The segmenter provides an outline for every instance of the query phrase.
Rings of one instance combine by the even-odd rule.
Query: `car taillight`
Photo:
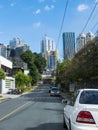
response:
[[[76,122],[81,123],[94,124],[95,124],[95,122],[93,118],[93,117],[90,112],[86,111],[80,111],[77,117]]]

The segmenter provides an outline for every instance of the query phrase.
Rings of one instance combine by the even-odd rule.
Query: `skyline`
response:
[[[62,20],[67,0],[18,0],[0,0],[0,43],[9,44],[9,41],[13,39],[14,37],[18,37],[21,39],[30,46],[30,50],[32,50],[32,52],[40,52],[40,42],[45,35],[46,35],[54,40],[57,45],[57,43],[60,31]],[[88,18],[93,8],[94,8],[95,2],[98,2],[98,0],[68,0],[68,5],[67,7],[62,30],[59,42],[56,49],[59,51],[60,55],[63,55],[63,51],[62,44],[63,44],[62,40],[62,36],[63,32],[75,32],[75,38],[80,34],[82,30],[85,25]],[[98,6],[97,6],[84,32],[85,34],[91,31],[95,34],[98,28],[98,19],[97,14],[98,10]]]

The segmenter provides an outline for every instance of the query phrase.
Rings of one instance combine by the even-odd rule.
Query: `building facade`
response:
[[[45,35],[41,41],[41,52],[42,58],[43,56],[46,60],[47,66],[46,67],[46,71],[47,69],[50,73],[51,72],[56,69],[58,57],[58,52],[59,51],[55,50],[55,43],[53,39],[48,37]]]
[[[88,32],[86,35],[86,42],[87,42],[93,39],[95,36],[92,32]]]
[[[4,70],[2,71],[4,71],[6,76],[5,79],[0,80],[0,93],[7,93],[7,91],[11,88],[15,89],[15,80],[12,76],[11,78],[12,68],[12,62],[5,58],[1,56],[0,57],[0,68]]]
[[[68,59],[73,57],[75,53],[75,33],[73,32],[64,32],[63,35],[63,53],[64,59]]]
[[[95,37],[93,33],[92,32],[88,32],[86,35],[82,33],[80,34],[79,35],[76,40],[76,46],[77,44],[76,48],[77,52],[82,48],[85,47],[86,43],[91,40]]]
[[[82,48],[85,46],[86,42],[86,35],[82,33],[77,37],[76,42],[77,48],[76,46],[77,50],[76,48],[77,52]]]
[[[10,40],[9,44],[11,48],[15,48],[18,44],[19,45],[23,43],[21,39],[17,37],[13,38],[12,40]]]
[[[7,56],[7,49],[5,45],[1,43],[0,44],[0,56],[2,56],[6,58]]]
[[[46,51],[54,51],[55,49],[55,44],[54,40],[50,38],[45,35],[41,41],[41,54],[45,59],[46,57]]]
[[[51,70],[51,71],[56,69],[58,57],[58,51],[46,51],[46,55],[47,63],[47,69]]]

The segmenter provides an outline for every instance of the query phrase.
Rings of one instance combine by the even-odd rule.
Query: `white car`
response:
[[[65,106],[64,109],[64,115],[63,126],[67,128],[69,129],[67,130],[98,130],[98,89],[80,89],[71,100],[67,101]]]

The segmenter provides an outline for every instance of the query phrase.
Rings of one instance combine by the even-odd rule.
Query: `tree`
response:
[[[43,58],[40,54],[34,53],[35,58],[34,59],[34,63],[36,66],[40,74],[42,74],[42,73],[44,70],[46,66],[46,62],[45,58]]]
[[[27,75],[25,75],[22,71],[18,71],[16,75],[14,76],[15,78],[16,87],[19,91],[23,92],[26,87],[28,87],[31,81],[31,77]]]
[[[27,63],[29,69],[32,63],[33,65],[34,61],[34,54],[29,50],[25,51],[21,56],[22,60],[26,63]]]
[[[5,75],[4,71],[0,68],[0,80],[5,79]]]
[[[41,73],[42,73],[46,66],[46,60],[40,55],[41,54],[33,53],[29,50],[25,52],[21,55],[22,60],[26,63],[28,64],[29,74],[32,78],[32,84],[36,84],[37,82],[41,77]]]

